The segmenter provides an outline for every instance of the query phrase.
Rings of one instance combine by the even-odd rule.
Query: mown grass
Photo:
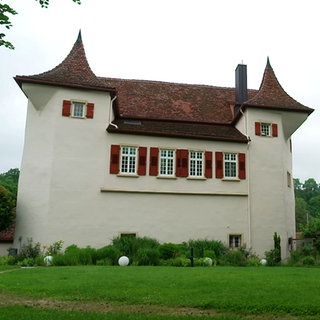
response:
[[[40,299],[47,298],[66,301],[91,302],[104,302],[128,305],[166,306],[179,308],[184,307],[222,312],[233,313],[232,320],[243,314],[260,315],[290,315],[305,319],[309,316],[315,319],[320,317],[320,268],[262,267],[217,267],[195,268],[151,267],[87,267],[59,267],[23,269],[0,274],[0,293],[12,294]],[[164,319],[153,314],[151,318],[140,319]],[[11,312],[11,307],[7,307],[6,312]],[[116,313],[112,319],[117,319]],[[227,316],[219,319],[229,319]]]

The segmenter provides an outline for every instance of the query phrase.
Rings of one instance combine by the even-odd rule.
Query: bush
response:
[[[151,265],[155,266],[160,264],[160,254],[158,249],[154,248],[140,248],[137,252],[136,257],[135,264],[140,265]]]
[[[113,238],[112,243],[115,248],[119,250],[121,256],[122,255],[128,256],[131,261],[134,261],[136,257],[138,250],[142,248],[154,249],[159,247],[159,242],[155,239],[147,237],[142,237],[142,238],[130,236],[123,236],[121,237]]]
[[[75,245],[71,245],[65,249],[65,251],[64,255],[55,255],[53,260],[53,264],[57,266],[78,265],[91,265],[96,264],[97,258],[97,256],[96,249],[89,247],[89,246],[85,248],[80,248]]]
[[[19,262],[18,261],[18,266],[25,267],[32,267],[36,265],[35,262],[34,258],[24,258],[24,259]]]
[[[247,264],[247,255],[246,251],[239,249],[235,249],[233,250],[229,250],[224,256],[222,260],[223,262],[223,264],[233,266],[246,266]]]
[[[19,260],[21,261],[25,259],[30,258],[35,259],[36,257],[41,255],[41,246],[39,242],[35,243],[33,243],[33,239],[32,238],[28,238],[26,243],[23,244],[19,254]]]
[[[218,259],[225,254],[228,250],[228,248],[220,241],[203,239],[200,239],[196,240],[189,240],[188,245],[189,249],[192,248],[194,249],[194,257],[197,258],[202,258],[204,257],[204,253],[206,250],[210,250],[214,251],[214,252],[216,259]]]
[[[118,264],[118,260],[121,255],[120,251],[115,247],[110,245],[97,249],[96,253],[97,265],[99,260],[99,265],[116,265]]]
[[[302,264],[306,266],[312,266],[316,264],[316,262],[314,258],[315,257],[310,256],[306,256],[302,258]]]
[[[267,265],[270,266],[276,266],[280,264],[280,262],[278,260],[279,256],[279,252],[278,249],[272,249],[272,250],[265,252],[266,259],[267,261]]]
[[[161,244],[159,247],[160,258],[165,260],[170,259],[172,259],[178,256],[179,254],[179,245],[171,243],[163,243],[165,244]]]
[[[15,265],[17,262],[17,258],[14,256],[9,255],[7,256],[0,256],[0,265]]]
[[[191,266],[191,262],[190,259],[189,259],[185,257],[177,257],[171,260],[172,265],[171,263],[171,265],[177,267],[187,267]]]

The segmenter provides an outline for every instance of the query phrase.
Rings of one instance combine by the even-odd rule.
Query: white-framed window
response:
[[[224,153],[224,177],[227,178],[237,178],[238,176],[238,154],[236,153]]]
[[[229,237],[229,248],[233,248],[232,249],[236,248],[240,248],[241,246],[241,235],[239,234],[230,234]]]
[[[72,102],[72,107],[71,116],[73,117],[80,118],[84,118],[85,116],[85,114],[86,104],[82,102]]]
[[[136,174],[137,170],[137,147],[133,146],[121,146],[121,150],[120,169],[120,173],[123,174]]]
[[[204,175],[204,152],[202,151],[190,151],[189,154],[189,176],[192,177],[203,177]]]
[[[160,155],[159,160],[160,166],[159,175],[162,176],[174,176],[175,168],[175,150],[171,149],[160,149]]]
[[[271,124],[269,123],[261,123],[261,135],[264,136],[271,136]]]

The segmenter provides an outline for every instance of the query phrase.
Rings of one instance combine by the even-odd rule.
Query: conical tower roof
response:
[[[106,91],[113,90],[112,88],[108,88],[92,71],[87,60],[80,31],[76,41],[73,46],[70,52],[63,62],[51,70],[40,74],[28,76],[16,76],[15,79],[20,86],[24,82],[60,86],[75,87]]]
[[[268,58],[262,81],[259,89],[257,94],[252,98],[247,101],[242,105],[245,107],[258,107],[276,109],[287,110],[292,111],[305,112],[309,114],[313,112],[313,109],[305,106],[298,102],[287,94],[278,81]]]

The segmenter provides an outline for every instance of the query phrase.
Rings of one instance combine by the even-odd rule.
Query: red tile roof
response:
[[[203,123],[189,122],[175,121],[153,120],[143,120],[117,119],[113,122],[117,127],[110,124],[106,130],[110,133],[123,133],[141,135],[148,135],[172,137],[183,138],[214,140],[225,141],[230,141],[244,143],[248,142],[247,138],[234,127],[228,124],[219,124]]]
[[[16,76],[15,79],[19,86],[24,82],[40,84],[44,84],[88,89],[108,91],[114,91],[114,89],[106,87],[92,71],[88,63],[85,52],[81,36],[81,32],[79,32],[78,38],[69,54],[62,63],[61,63],[53,69],[49,71],[37,75],[27,76]]]
[[[120,118],[151,119],[179,121],[199,122],[204,123],[230,123],[233,119],[233,113],[232,109],[234,105],[235,89],[233,88],[218,87],[203,85],[182,84],[174,83],[152,81],[136,80],[130,80],[106,78],[101,78],[105,85],[116,88],[117,101],[117,113]],[[249,96],[253,97],[256,91],[250,90]]]
[[[268,58],[262,81],[259,89],[257,93],[253,98],[249,98],[244,104],[245,107],[253,107],[270,108],[282,110],[292,111],[305,112],[309,114],[314,110],[307,107],[298,102],[288,95],[284,90],[278,81]]]
[[[261,85],[259,90],[248,90],[248,100],[241,105],[235,106],[235,89],[231,88],[151,81],[118,79],[110,78],[96,77],[92,71],[87,61],[80,32],[78,38],[69,54],[62,63],[50,71],[31,76],[18,76],[14,78],[20,86],[25,82],[108,91],[116,96],[114,109],[119,131],[112,126],[107,127],[109,132],[141,134],[152,134],[170,136],[180,136],[193,138],[230,140],[231,141],[243,141],[247,138],[234,128],[234,123],[241,117],[241,113],[234,114],[234,110],[244,109],[249,107],[268,108],[290,111],[297,111],[310,114],[313,110],[297,102],[284,91],[278,81],[268,60]],[[144,120],[140,126],[132,126],[125,123],[125,119]]]

